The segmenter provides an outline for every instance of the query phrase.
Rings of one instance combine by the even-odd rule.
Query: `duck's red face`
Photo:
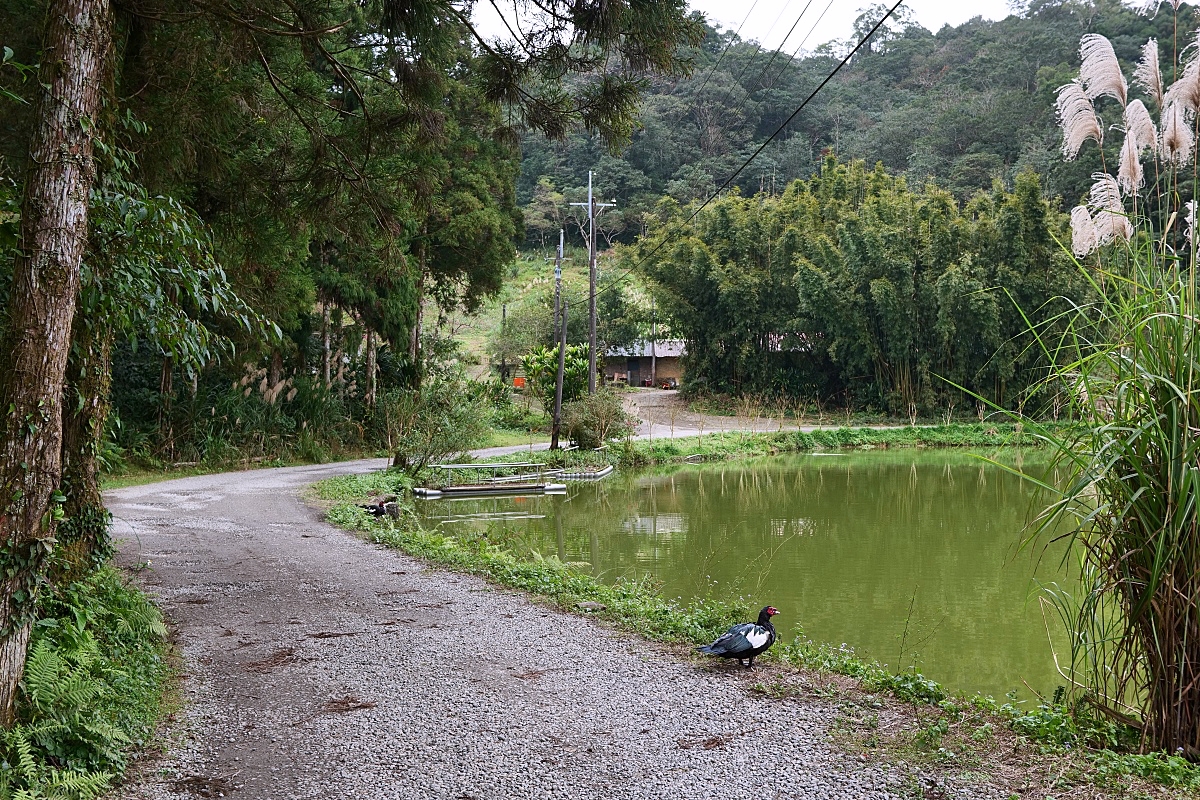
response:
[[[779,613],[777,609],[773,607],[769,607],[765,610],[769,616],[773,616]]]

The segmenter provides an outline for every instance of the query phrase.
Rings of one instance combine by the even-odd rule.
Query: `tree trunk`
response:
[[[66,498],[63,507],[63,519],[59,526],[51,578],[54,583],[68,583],[86,575],[106,561],[112,553],[109,535],[109,516],[100,494],[98,456],[102,445],[104,428],[110,409],[112,335],[91,326],[77,314],[74,330],[74,344],[68,361],[63,406],[62,491]]]
[[[88,196],[94,176],[93,139],[111,33],[109,0],[49,0],[38,96],[23,196],[19,246],[14,261],[7,323],[0,352],[0,407],[4,414],[0,444],[0,535],[3,539],[0,588],[0,725],[11,726],[33,617],[36,591],[55,532],[55,495],[61,476],[62,392],[80,276],[80,264],[87,240]]]
[[[277,348],[273,348],[271,354],[268,371],[268,386],[270,391],[275,392],[277,386],[283,381],[283,365],[282,352]]]
[[[365,403],[368,408],[374,408],[376,404],[376,396],[377,392],[376,383],[377,361],[377,339],[373,330],[367,329],[366,367],[366,374]]]
[[[323,303],[322,330],[323,352],[323,380],[325,389],[328,391],[331,386],[331,353],[330,330],[330,309],[328,303]]]
[[[164,356],[161,363],[160,380],[159,421],[161,451],[170,459],[174,457],[174,449],[172,417],[173,383],[173,360],[168,356]]]
[[[419,247],[418,258],[418,272],[416,288],[416,312],[413,326],[410,335],[409,357],[411,368],[411,387],[419,390],[423,379],[420,348],[424,295],[424,285],[426,273],[426,257],[427,251],[425,239],[423,237]],[[427,228],[423,225],[422,230],[423,236],[427,233]]]

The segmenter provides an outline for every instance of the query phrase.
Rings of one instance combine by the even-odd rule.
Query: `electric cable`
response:
[[[747,90],[746,94],[737,108],[730,116],[734,115],[742,110],[749,99],[760,86],[762,79],[797,27],[812,4],[813,0],[809,0],[794,22],[788,32],[778,46],[772,53],[766,64],[754,80],[751,89]]]
[[[773,133],[706,199],[684,220],[683,225],[687,225],[697,217],[699,213],[731,185],[734,181],[775,138],[779,136],[828,83],[847,65],[852,58],[894,14],[905,0],[898,0],[885,14],[841,60],[837,65]],[[596,297],[621,285],[625,280],[649,261],[666,243],[665,238],[648,253],[616,279],[596,292]]]
[[[794,52],[789,57],[788,61],[781,67],[779,71],[765,90],[769,90],[775,86],[779,79],[790,65],[801,52],[809,39],[833,5],[833,0],[829,0],[825,8],[817,19],[808,33]]]
[[[754,0],[749,10],[739,26],[719,55],[696,94],[698,96],[704,89],[729,50],[735,42],[739,40],[741,31],[758,4],[758,0]]]
[[[749,91],[739,106],[732,112],[731,116],[736,114],[743,110],[746,104],[757,91],[767,92],[774,88],[780,78],[802,50],[822,20],[832,6],[834,0],[829,0],[824,9],[796,49],[789,56],[787,62],[783,64],[769,84],[764,87],[761,82],[775,58],[782,51],[778,50],[773,53],[771,58],[755,80],[755,88]],[[797,18],[797,23],[801,20]]]
[[[736,87],[742,84],[742,81],[753,64],[754,60],[763,49],[762,40],[756,40],[753,54],[749,56],[741,70],[734,79],[734,84],[723,95],[719,105],[724,105],[731,100]],[[761,39],[769,39],[771,35],[779,23],[787,9],[791,4],[793,0],[787,0],[774,21]]]

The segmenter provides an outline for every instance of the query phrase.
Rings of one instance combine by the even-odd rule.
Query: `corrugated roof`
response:
[[[668,339],[666,340],[657,340],[654,344],[654,354],[658,357],[677,357],[687,354],[684,340]],[[610,357],[649,357],[651,353],[651,344],[649,340],[640,340],[630,347],[622,348],[609,348],[606,355]]]

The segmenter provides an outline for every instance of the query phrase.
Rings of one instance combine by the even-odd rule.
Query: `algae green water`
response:
[[[812,639],[852,648],[897,670],[913,667],[953,689],[999,696],[1014,690],[1022,698],[1051,693],[1059,682],[1032,579],[1058,580],[1061,554],[1017,550],[1035,504],[1031,485],[967,452],[911,450],[831,455],[804,455],[615,475],[601,482],[571,484],[567,495],[426,502],[420,506],[427,525],[452,534],[468,526],[487,528],[489,539],[575,563],[605,580],[653,575],[668,597],[745,598],[753,609],[771,603],[783,612],[775,621],[785,638],[801,630]]]

